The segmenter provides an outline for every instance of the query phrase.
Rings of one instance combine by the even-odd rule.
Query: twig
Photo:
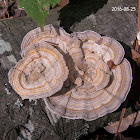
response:
[[[114,140],[116,140],[116,136],[117,137],[120,126],[124,115],[126,110],[126,108],[125,106],[122,110],[119,123],[117,130],[114,137]]]

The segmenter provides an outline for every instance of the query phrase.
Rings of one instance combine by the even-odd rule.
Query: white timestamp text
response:
[[[136,11],[136,7],[123,7],[123,8],[119,6],[120,7],[112,7],[112,11],[132,11],[130,12]]]

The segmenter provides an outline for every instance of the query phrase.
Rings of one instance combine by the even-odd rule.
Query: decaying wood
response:
[[[38,139],[42,140],[47,138],[55,140],[69,140],[78,139],[82,135],[90,133],[106,125],[110,122],[114,122],[118,120],[121,113],[122,106],[116,111],[103,117],[93,121],[77,120],[71,120],[52,116],[52,120],[56,123],[51,124],[51,122],[45,109],[45,105],[42,99],[29,101],[30,100],[22,100],[14,91],[8,82],[8,76],[7,76],[9,69],[15,65],[17,61],[21,60],[20,51],[20,47],[22,40],[26,33],[33,29],[37,26],[34,21],[29,18],[25,17],[23,18],[4,20],[0,22],[0,138],[2,138],[5,133],[7,134],[6,138],[8,139],[12,138],[16,139],[18,137],[14,130],[18,129],[22,135],[24,130],[27,130],[28,122],[30,121],[32,127],[30,131],[32,134],[32,140]],[[121,7],[125,5],[125,0],[120,0],[116,2],[115,0],[108,0],[108,3],[101,9],[100,9],[94,14],[94,10],[92,12],[85,9],[78,6],[85,6],[83,1],[66,5],[68,7],[61,9],[56,9],[52,10],[46,18],[46,24],[50,23],[56,25],[61,25],[67,31],[83,31],[89,29],[93,30],[101,34],[114,38],[122,43],[122,44],[127,52],[129,49],[130,42],[135,39],[137,30],[137,15],[136,17],[137,10],[133,13],[127,12],[111,12],[111,7],[118,4],[117,2],[122,3]],[[132,88],[129,93],[128,98],[128,102],[125,115],[132,113],[134,109],[139,109],[135,102],[132,100],[131,96],[135,97],[138,93],[137,91],[133,90],[134,86],[132,82]],[[96,3],[91,0],[85,1],[89,7],[94,6],[98,7],[99,3]],[[85,17],[80,13],[78,18],[74,11],[79,8],[81,11],[86,13]],[[22,129],[20,129],[15,127],[23,125]],[[133,3],[133,0],[129,0],[128,3]],[[67,13],[70,9],[72,15]],[[73,16],[73,20],[71,20],[70,16]],[[133,62],[132,61],[129,57],[129,61]],[[10,131],[9,135],[6,133]],[[92,7],[92,10],[96,7]],[[75,6],[73,9],[73,4]],[[16,128],[13,130],[12,128]]]

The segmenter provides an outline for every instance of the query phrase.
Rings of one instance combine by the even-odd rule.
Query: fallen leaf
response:
[[[115,69],[116,65],[114,64],[113,60],[109,60],[108,62],[107,60],[107,63],[110,69]]]
[[[60,7],[63,7],[69,3],[69,0],[60,0],[60,2],[58,3]]]
[[[132,57],[133,60],[139,65],[140,65],[140,53],[133,49],[131,49]]]

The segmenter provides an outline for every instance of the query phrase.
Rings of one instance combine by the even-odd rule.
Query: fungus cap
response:
[[[53,25],[49,24],[50,25],[45,25],[44,27],[44,31],[41,30],[40,27],[35,28],[37,29],[32,30],[25,35],[21,44],[21,49],[22,51],[29,46],[35,43],[41,42],[48,43],[55,47],[59,47],[60,50],[62,50],[62,52],[66,53],[67,51],[67,46],[69,46],[70,40],[70,36],[69,34],[65,32],[65,30],[60,27],[56,27],[56,29]],[[22,53],[22,57],[24,57],[24,53]]]
[[[86,31],[81,33],[75,33],[71,34],[76,37],[76,36],[82,41],[82,45],[78,52],[79,53],[70,53],[71,58],[66,59],[69,68],[69,87],[64,85],[62,89],[57,93],[50,97],[44,98],[47,108],[53,112],[65,118],[74,119],[84,119],[88,121],[94,120],[118,109],[121,104],[126,98],[131,86],[132,78],[132,73],[130,63],[125,59],[123,59],[124,54],[124,50],[122,46],[118,42],[111,38],[107,37],[102,37],[97,33],[90,31]],[[110,69],[107,61],[113,60],[116,65],[115,69]],[[71,65],[71,61],[75,62],[80,53],[82,59],[76,64]],[[120,54],[115,52],[120,48]],[[96,37],[94,40],[94,36]],[[97,51],[100,50],[100,52]]]
[[[106,75],[102,76],[100,74],[101,71],[96,73],[100,73],[95,76],[96,77],[97,75],[97,84],[100,80],[100,78],[102,79],[100,83],[104,81],[109,84],[103,85],[97,85],[90,81],[91,79],[80,82],[83,84],[77,84],[76,86],[74,85],[70,87],[70,90],[67,89],[67,87],[63,87],[58,93],[48,98],[44,98],[45,102],[47,106],[52,112],[57,114],[65,118],[74,119],[84,119],[88,121],[94,120],[118,109],[121,104],[125,99],[129,91],[132,79],[131,76],[131,71],[130,66],[127,60],[125,58],[124,61],[114,69],[113,68],[112,74],[110,78],[110,82],[108,77],[106,79]],[[69,77],[70,81],[73,81],[70,79]]]
[[[129,125],[133,125],[139,122],[140,122],[140,111],[133,113],[122,119],[122,121],[120,125],[119,131],[118,132],[122,132],[126,130],[129,126]],[[108,132],[113,134],[117,132],[118,125],[119,125],[119,121],[115,121],[117,122],[112,122],[108,124],[109,125],[103,128]]]
[[[88,30],[86,31],[81,33],[81,32],[74,33],[71,35],[76,36],[81,40],[84,40],[82,48],[83,48],[84,51],[85,49],[85,53],[92,52],[96,53],[96,54],[101,56],[105,62],[112,60],[113,60],[114,64],[118,65],[123,59],[125,53],[123,48],[121,44],[119,42],[112,38],[104,36],[102,37],[97,33],[93,31],[88,31]]]
[[[25,57],[18,62],[15,67],[10,70],[8,74],[10,84],[11,84],[13,88],[22,98],[23,99],[31,99],[42,98],[50,96],[58,91],[62,88],[63,84],[63,82],[67,79],[68,75],[68,69],[65,63],[64,59],[62,55],[59,51],[49,44],[45,43],[37,43],[27,47],[24,51],[25,51],[24,55]]]

